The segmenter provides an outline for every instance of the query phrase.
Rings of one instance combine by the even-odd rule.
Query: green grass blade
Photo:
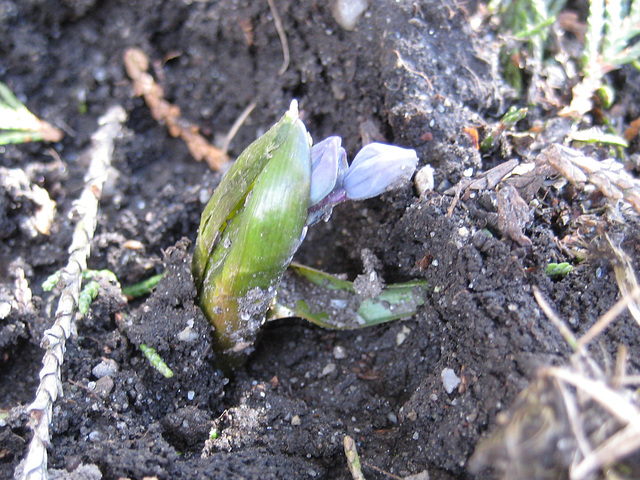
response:
[[[0,101],[5,104],[13,110],[18,110],[22,108],[26,108],[17,98],[13,93],[8,87],[7,85],[0,81]]]

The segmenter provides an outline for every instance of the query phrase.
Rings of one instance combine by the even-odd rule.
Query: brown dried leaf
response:
[[[622,200],[630,204],[640,214],[640,181],[632,176],[625,170],[624,165],[614,159],[608,159],[601,161],[585,156],[577,150],[555,144],[553,144],[541,152],[537,159],[542,162],[546,162],[568,180],[575,185],[580,187],[588,182],[596,186],[602,194],[614,200]]]
[[[455,194],[458,189],[464,192],[462,196],[463,199],[468,199],[471,193],[470,190],[478,190],[493,189],[519,165],[518,160],[513,159],[498,165],[490,170],[486,171],[471,179],[462,179],[459,184],[451,188],[444,193],[449,194]]]
[[[527,246],[532,244],[531,240],[522,233],[523,228],[531,221],[531,212],[529,206],[521,197],[515,187],[510,185],[506,185],[497,192],[498,211],[498,227],[500,231],[521,246]]]
[[[513,159],[498,165],[477,177],[468,188],[476,190],[485,189],[493,189],[519,165],[518,160]]]
[[[522,175],[513,175],[504,181],[517,189],[521,196],[526,201],[533,199],[545,180],[550,176],[552,169],[548,164],[537,159],[536,162],[535,167]]]
[[[636,138],[640,133],[640,118],[637,118],[631,122],[629,127],[625,130],[625,132],[624,136],[627,141],[630,142]]]
[[[544,155],[543,159],[547,161],[553,168],[570,182],[575,185],[582,186],[587,180],[587,176],[576,164],[576,158],[584,156],[580,152],[557,144],[553,144],[542,151],[540,155]]]

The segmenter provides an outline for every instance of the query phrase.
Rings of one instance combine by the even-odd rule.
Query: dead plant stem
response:
[[[36,392],[36,398],[27,410],[30,414],[30,426],[34,433],[24,463],[22,476],[23,480],[44,480],[48,479],[47,462],[47,448],[50,443],[50,433],[49,428],[52,421],[52,407],[57,398],[62,395],[61,366],[64,360],[65,346],[66,341],[75,329],[75,316],[77,311],[83,270],[87,269],[87,259],[90,253],[90,243],[95,231],[99,201],[111,162],[114,140],[121,133],[122,125],[126,118],[125,110],[119,105],[110,108],[99,120],[100,128],[92,135],[92,146],[89,153],[91,160],[85,179],[85,186],[75,205],[78,218],[69,250],[69,258],[67,266],[62,269],[60,279],[61,293],[53,326],[45,331],[41,345],[46,350],[43,359],[43,367],[40,373],[40,384]]]

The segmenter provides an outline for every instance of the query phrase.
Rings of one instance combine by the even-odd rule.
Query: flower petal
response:
[[[379,143],[371,143],[362,148],[347,171],[344,180],[344,188],[349,199],[360,200],[373,197],[395,188],[410,180],[417,166],[418,158],[415,150]]]
[[[311,183],[309,206],[315,205],[330,193],[335,187],[340,176],[345,174],[341,170],[346,164],[346,153],[341,146],[341,138],[337,136],[331,136],[311,147],[311,160],[312,164]]]

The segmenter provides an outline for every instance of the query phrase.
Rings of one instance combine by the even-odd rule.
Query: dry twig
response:
[[[608,235],[604,235],[604,247],[608,252],[607,257],[610,259],[619,289],[622,296],[631,298],[628,304],[628,308],[630,313],[640,326],[640,296],[638,290],[638,283],[631,259],[619,245],[614,243]]]
[[[254,101],[247,106],[236,120],[227,134],[223,142],[222,147],[222,152],[227,152],[229,147],[230,143],[239,129],[246,120],[255,107],[258,104]]]
[[[579,350],[581,348],[578,341],[564,321],[562,321],[549,305],[542,295],[538,287],[534,286],[533,289],[534,296],[538,304],[543,312],[561,334],[564,339],[574,352]]]
[[[171,136],[181,138],[186,144],[192,156],[198,161],[205,160],[212,170],[217,171],[229,161],[226,151],[213,146],[200,134],[197,126],[180,117],[180,108],[165,100],[163,88],[154,81],[152,76],[147,72],[149,65],[149,59],[143,51],[137,48],[129,48],[124,55],[124,62],[127,73],[133,82],[134,93],[138,96],[143,96],[155,120],[165,123]]]
[[[627,294],[603,316],[589,332],[578,341],[542,297],[538,290],[534,288],[534,294],[543,311],[560,331],[574,351],[570,367],[548,367],[540,373],[537,380],[522,392],[508,413],[504,422],[490,438],[479,444],[469,463],[471,471],[478,471],[488,465],[496,466],[502,473],[501,478],[512,480],[535,478],[568,478],[572,480],[590,480],[598,470],[607,471],[607,478],[617,478],[616,469],[628,470],[630,465],[624,465],[627,456],[640,450],[640,407],[633,389],[628,386],[640,383],[640,376],[626,374],[626,347],[619,349],[614,371],[610,374],[600,368],[588,352],[586,344],[603,329],[595,326],[609,324],[622,310],[630,298]],[[637,286],[631,294],[639,296],[640,290]],[[562,444],[564,449],[557,449]]]
[[[282,46],[283,54],[283,62],[281,67],[278,73],[281,75],[285,73],[288,68],[290,60],[290,56],[288,43],[285,31],[280,17],[275,5],[274,0],[267,0],[272,14],[274,19],[274,23]]]
[[[47,447],[50,441],[49,427],[52,420],[52,407],[58,396],[62,395],[62,386],[60,369],[64,359],[65,343],[75,328],[74,320],[78,305],[82,273],[87,267],[87,261],[90,251],[90,242],[95,230],[98,207],[103,185],[106,180],[113,150],[114,139],[120,135],[123,122],[127,119],[123,107],[114,106],[99,120],[100,128],[92,135],[92,146],[89,153],[91,160],[85,179],[85,186],[75,205],[78,214],[78,218],[69,252],[69,260],[67,266],[61,270],[60,283],[62,290],[53,326],[45,332],[41,345],[46,350],[43,359],[43,367],[40,373],[40,384],[37,390],[35,400],[28,408],[33,435],[24,464],[23,480],[44,480],[48,479],[47,466]]]

